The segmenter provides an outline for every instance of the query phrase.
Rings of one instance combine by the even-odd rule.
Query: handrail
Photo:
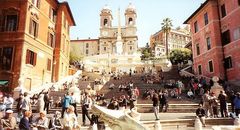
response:
[[[180,74],[183,73],[184,75],[184,73],[189,76],[196,77],[202,77],[208,80],[209,81],[212,79],[208,77],[203,75],[196,75],[191,73],[187,71],[185,71],[193,66],[188,66],[180,70]]]

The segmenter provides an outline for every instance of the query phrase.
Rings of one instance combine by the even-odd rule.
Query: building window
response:
[[[198,65],[198,74],[201,75],[202,75],[202,66],[200,65]]]
[[[200,55],[200,49],[199,44],[196,44],[196,49],[197,55]]]
[[[51,67],[52,63],[51,65],[51,59],[47,59],[47,70],[50,71],[51,71]]]
[[[232,37],[234,37],[234,41],[240,39],[240,27],[239,27],[235,29],[234,30],[233,34],[234,32],[234,36]]]
[[[209,68],[209,72],[213,72],[213,63],[214,62],[210,61],[208,63]]]
[[[221,4],[221,12],[222,18],[226,16],[226,12],[225,5],[224,3],[222,6]]]
[[[240,0],[238,0],[238,4],[240,7]]]
[[[88,50],[86,50],[86,55],[88,55]]]
[[[63,75],[64,69],[63,71],[64,67],[64,64],[62,62],[61,67],[61,75]]]
[[[48,35],[48,45],[52,47],[53,49],[55,46],[55,35],[49,32]]]
[[[62,52],[65,52],[65,48],[66,44],[65,46],[66,42],[66,36],[64,35],[62,35],[62,42],[61,46]]]
[[[108,20],[106,19],[104,19],[103,24],[105,26],[107,26],[108,22]]]
[[[130,25],[134,24],[133,23],[133,19],[131,18],[129,18],[128,23]]]
[[[199,30],[197,21],[195,22],[194,23],[194,29],[195,33],[198,32],[198,28]]]
[[[30,64],[34,66],[36,65],[37,57],[37,53],[34,52],[30,50],[27,50],[26,55],[26,64]]]
[[[86,43],[86,48],[89,48],[89,43]]]
[[[66,27],[66,17],[64,13],[63,14],[63,23],[65,29]]]
[[[208,13],[205,13],[204,16],[204,20],[206,26],[209,22],[208,15]]]
[[[206,38],[207,45],[207,49],[210,50],[211,48],[211,38],[209,37]]]
[[[106,47],[104,47],[104,51],[106,51]]]
[[[16,31],[17,29],[17,27],[18,15],[8,15],[6,16],[5,17],[6,21],[5,22],[4,31]]]
[[[134,47],[130,46],[130,50],[134,49],[132,48]]]
[[[40,0],[32,0],[33,5],[38,8],[40,8]]]
[[[50,5],[49,12],[49,17],[51,20],[52,21],[55,23],[56,21],[56,17],[57,13]]]
[[[30,21],[29,33],[35,37],[35,38],[38,37],[38,23],[32,19]]]
[[[226,69],[229,69],[233,67],[232,64],[232,60],[230,56],[228,58],[227,56],[224,60],[224,65]]]
[[[222,33],[222,44],[223,46],[228,44],[229,42],[230,44],[230,31],[228,30]]]
[[[12,63],[13,51],[13,47],[4,47],[0,48],[0,66],[2,70],[11,70]]]

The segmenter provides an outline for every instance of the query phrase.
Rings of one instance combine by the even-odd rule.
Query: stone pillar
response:
[[[202,130],[202,124],[199,118],[197,117],[195,120],[195,127],[194,125],[195,129],[196,130]]]
[[[220,91],[224,91],[223,87],[218,84],[219,78],[216,76],[215,75],[212,79],[214,83],[214,84],[211,88],[210,92],[216,93],[215,94],[217,98],[220,93]]]
[[[240,119],[239,118],[235,118],[234,123],[235,126],[240,126]]]
[[[20,93],[22,93],[22,95],[25,91],[24,85],[24,81],[23,78],[19,78],[18,83],[18,87],[16,87],[13,91],[13,98],[16,99],[18,98]]]
[[[137,121],[140,121],[141,114],[137,112],[136,107],[132,109],[131,110],[131,114],[130,112],[131,117]]]
[[[162,128],[160,122],[161,121],[155,121],[154,128],[154,130],[162,130]]]

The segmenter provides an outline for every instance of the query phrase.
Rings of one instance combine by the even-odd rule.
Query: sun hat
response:
[[[13,113],[13,110],[7,110],[6,113]]]

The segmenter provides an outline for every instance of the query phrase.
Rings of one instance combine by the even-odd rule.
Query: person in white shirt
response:
[[[36,119],[36,123],[32,125],[35,127],[36,128],[38,129],[36,130],[48,130],[49,120],[46,116],[46,112],[45,111],[41,111],[39,114],[41,115]]]
[[[30,99],[27,92],[25,92],[24,95],[22,106],[22,110],[23,112],[21,113],[25,113],[25,111],[31,111],[31,104]]]
[[[187,93],[188,98],[194,98],[194,95],[191,89],[189,89],[189,91]]]
[[[74,113],[74,107],[70,105],[67,110],[67,111],[64,116],[63,122],[64,128],[64,130],[72,130],[79,129],[79,127],[76,115]]]
[[[90,95],[86,94],[84,95],[87,95],[83,98],[82,103],[82,117],[83,125],[87,125],[85,124],[86,122],[86,115],[89,120],[90,122],[91,120],[91,119],[89,115],[89,111],[88,113],[89,109],[91,109],[92,102],[92,98],[91,100]]]
[[[9,95],[11,94],[7,94],[6,98],[5,96],[4,99],[3,104],[5,105],[6,109],[5,108],[6,112],[8,110],[12,110],[13,105],[14,101],[14,99]]]
[[[75,95],[73,94],[75,93],[71,93],[72,101],[71,99],[71,104],[74,108],[74,112],[76,116],[78,116],[77,111],[77,100]]]

